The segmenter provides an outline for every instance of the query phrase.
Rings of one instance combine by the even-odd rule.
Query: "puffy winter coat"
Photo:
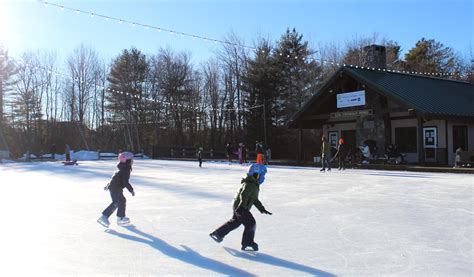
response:
[[[259,185],[256,179],[252,175],[242,179],[241,183],[242,185],[237,193],[234,198],[233,207],[235,211],[239,208],[243,208],[247,210],[251,209],[254,204],[261,213],[265,210],[263,205],[258,199],[259,189]]]
[[[131,170],[131,166],[127,164],[123,163],[119,163],[117,166],[118,169],[114,174],[111,181],[110,182],[109,189],[121,189],[126,188],[131,192],[133,192],[133,188],[130,184],[129,182]]]

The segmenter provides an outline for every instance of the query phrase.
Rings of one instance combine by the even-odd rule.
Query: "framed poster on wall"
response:
[[[337,148],[338,140],[339,139],[338,132],[336,131],[332,131],[328,132],[328,140],[331,146],[332,147]]]
[[[437,128],[435,127],[424,127],[423,130],[424,145],[425,159],[426,162],[436,162],[437,159],[436,154],[436,149],[438,145],[437,140]]]

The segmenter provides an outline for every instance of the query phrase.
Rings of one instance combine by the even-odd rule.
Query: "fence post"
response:
[[[171,157],[175,156],[174,155],[174,151],[172,147],[171,150],[170,154],[171,152]]]
[[[186,151],[185,153],[185,148],[183,148],[182,151],[182,156],[185,157]]]
[[[101,150],[99,148],[97,151],[97,159],[100,160],[100,154]]]
[[[213,157],[213,149],[210,149],[210,157]]]
[[[26,161],[29,162],[30,162],[30,153],[29,149],[26,153]]]
[[[144,149],[141,149],[142,159],[144,159]]]

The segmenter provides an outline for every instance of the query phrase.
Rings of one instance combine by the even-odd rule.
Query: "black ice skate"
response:
[[[259,250],[258,245],[258,244],[254,242],[248,245],[242,245],[242,246],[241,250],[246,251],[257,251]]]
[[[215,233],[214,232],[208,235],[215,241],[219,243],[223,241],[223,238],[219,236]]]

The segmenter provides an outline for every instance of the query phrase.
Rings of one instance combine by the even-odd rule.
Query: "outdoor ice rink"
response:
[[[247,168],[237,164],[205,163],[201,169],[195,162],[149,160],[136,160],[130,181],[137,192],[135,197],[124,191],[127,201],[127,215],[132,219],[133,227],[117,227],[115,215],[111,217],[112,224],[108,230],[95,222],[110,201],[110,195],[102,189],[115,170],[116,161],[86,161],[77,166],[65,166],[54,162],[34,163],[0,164],[0,171],[2,224],[0,239],[2,263],[0,270],[1,276],[102,275],[160,275],[198,276],[218,275],[251,276],[473,276],[473,270],[474,175],[361,170],[333,171],[329,173],[320,173],[318,168],[270,166],[260,193],[260,200],[273,215],[261,215],[256,208],[251,209],[257,221],[256,241],[260,246],[260,253],[240,252],[240,242],[243,226],[229,234],[222,243],[218,244],[209,238],[208,234],[232,216],[231,203]]]

